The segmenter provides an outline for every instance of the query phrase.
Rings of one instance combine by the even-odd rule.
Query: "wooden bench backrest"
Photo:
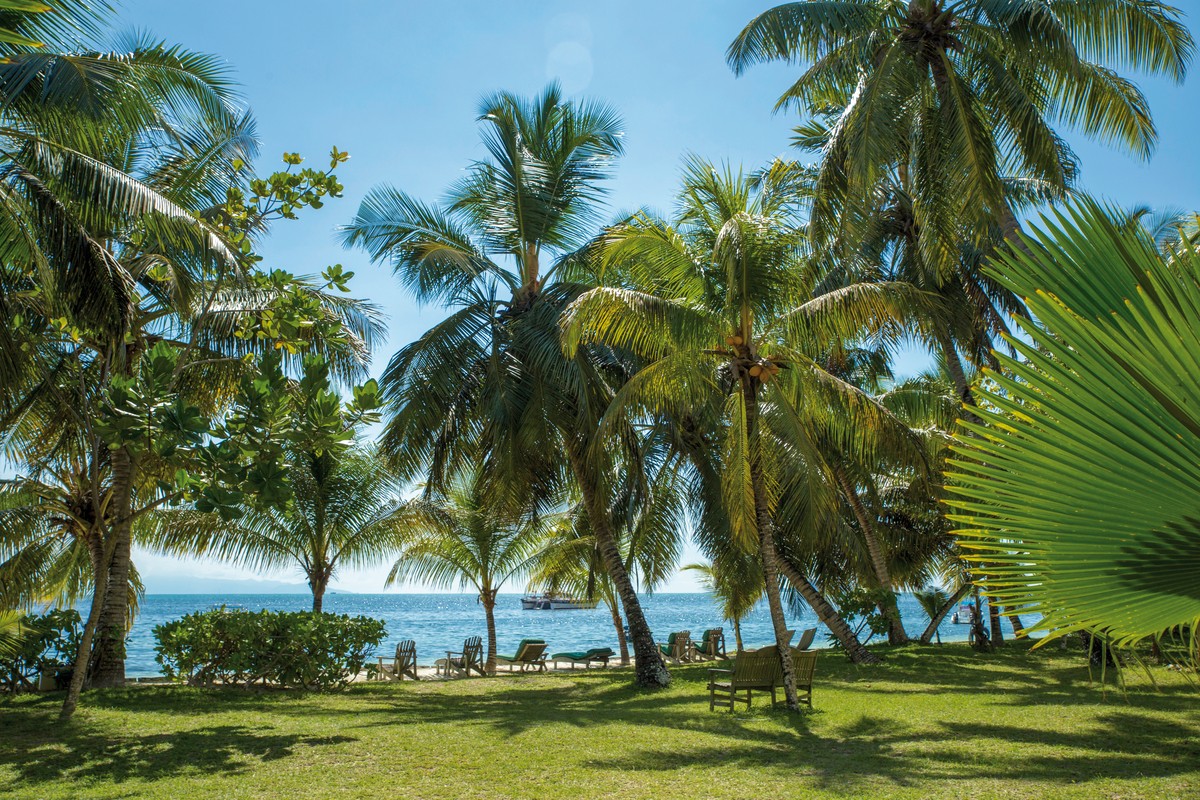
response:
[[[751,651],[745,651],[738,653],[735,660],[731,682],[734,688],[741,686],[761,686],[768,687],[775,684],[781,671],[777,651],[774,647]]]
[[[793,649],[793,667],[797,687],[808,687],[812,685],[818,651]]]

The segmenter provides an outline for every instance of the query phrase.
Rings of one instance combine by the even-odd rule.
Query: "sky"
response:
[[[332,3],[309,0],[128,0],[118,5],[118,30],[148,31],[156,37],[226,58],[256,116],[262,144],[261,172],[278,170],[283,151],[299,152],[321,167],[332,145],[349,152],[352,159],[338,170],[345,196],[294,222],[278,225],[261,248],[265,267],[312,275],[337,262],[354,271],[352,294],[373,300],[386,313],[390,335],[373,360],[377,376],[391,354],[439,319],[439,308],[417,308],[385,268],[371,265],[363,252],[342,250],[335,231],[352,218],[363,195],[377,184],[391,184],[423,200],[436,201],[470,161],[484,156],[474,119],[480,98],[499,89],[531,95],[556,78],[568,94],[604,100],[617,108],[625,121],[625,151],[607,197],[611,210],[671,207],[682,157],[692,153],[753,168],[775,157],[795,157],[787,142],[796,116],[772,111],[777,98],[799,71],[781,64],[758,66],[737,78],[725,64],[723,53],[734,36],[767,2],[699,2],[610,0],[606,3],[521,0],[459,0],[442,3],[366,0]],[[1196,74],[1182,86],[1134,75],[1151,103],[1161,142],[1148,163],[1064,131],[1081,160],[1083,188],[1122,205],[1200,210],[1200,94]],[[205,561],[182,562],[140,553],[137,561],[152,590],[169,586],[175,577],[250,578],[246,571]],[[342,574],[334,587],[357,592],[381,591],[387,566]],[[925,358],[915,351],[901,356],[900,371],[919,371]],[[695,583],[685,572],[662,590],[693,591]],[[1190,20],[1200,19],[1200,0],[1176,0]],[[299,573],[270,576],[300,582]],[[700,559],[689,548],[684,561]]]

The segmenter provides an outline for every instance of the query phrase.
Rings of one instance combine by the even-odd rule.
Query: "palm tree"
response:
[[[568,360],[561,353],[558,322],[564,306],[585,289],[578,266],[596,223],[602,184],[622,148],[619,117],[600,103],[564,100],[557,84],[528,101],[504,92],[483,99],[479,115],[488,159],[474,163],[441,206],[427,205],[389,186],[372,189],[344,234],[347,246],[363,246],[375,261],[389,261],[402,284],[422,301],[446,303],[451,315],[393,356],[381,381],[392,410],[381,444],[403,475],[425,474],[431,488],[442,488],[460,470],[478,465],[511,487],[522,487],[535,503],[558,494],[564,473],[577,482],[601,556],[621,600],[637,659],[637,681],[644,685],[665,685],[669,678],[622,558],[610,514],[616,494],[606,447],[592,447],[598,422],[616,385],[623,380],[622,363],[610,353],[584,349]]]
[[[322,613],[324,594],[341,567],[366,568],[384,563],[405,542],[406,529],[399,496],[400,485],[372,448],[360,447],[344,452],[298,453],[288,479],[292,501],[283,509],[248,507],[241,518],[229,523],[216,514],[189,510],[157,512],[154,531],[139,537],[139,544],[170,554],[207,556],[257,570],[301,569],[311,589],[313,613]]]
[[[1054,637],[1082,631],[1123,647],[1200,623],[1194,588],[1197,574],[1195,473],[1200,440],[1195,404],[1200,300],[1200,257],[1190,245],[1165,256],[1147,232],[1114,220],[1107,209],[1083,201],[1055,214],[1033,238],[1029,254],[1013,254],[989,267],[992,276],[1028,300],[1032,316],[1018,321],[1029,341],[1015,340],[1020,358],[1000,357],[1005,373],[993,372],[979,412],[984,424],[963,426],[977,436],[958,435],[949,477],[953,517],[972,544],[970,559],[990,598],[1011,612],[1027,609],[1044,615],[1034,628]],[[1189,657],[1196,660],[1194,636]]]
[[[606,419],[610,425],[631,417],[686,416],[692,408],[720,407],[724,416],[722,496],[734,541],[745,550],[758,551],[790,709],[797,709],[784,613],[780,598],[777,517],[780,488],[792,480],[828,486],[827,468],[795,403],[832,399],[845,409],[874,407],[867,396],[831,376],[805,349],[896,327],[903,289],[880,285],[852,285],[814,298],[805,258],[797,199],[773,169],[754,178],[692,158],[685,167],[680,214],[675,225],[640,214],[609,232],[604,241],[606,262],[627,274],[638,289],[594,288],[574,303],[567,321],[568,349],[589,341],[628,349],[652,362],[619,390]],[[808,497],[814,514],[830,503],[831,493],[817,491]]]
[[[730,550],[726,557],[708,564],[696,563],[685,565],[683,569],[697,572],[702,585],[719,601],[724,619],[732,624],[737,652],[743,650],[740,622],[762,598],[764,591],[761,568],[757,560],[742,551]]]
[[[409,501],[403,508],[402,514],[409,529],[404,545],[387,578],[388,587],[409,578],[448,588],[456,584],[473,587],[484,609],[487,631],[487,674],[495,674],[497,642],[494,612],[497,594],[504,585],[529,573],[556,520],[555,516],[540,516],[531,512],[506,510],[495,504],[481,472],[459,476],[445,490]]]
[[[826,2],[791,2],[771,9],[755,17],[731,43],[726,57],[738,73],[758,62],[780,60],[805,64],[805,71],[780,99],[778,106],[795,105],[810,113],[836,109],[831,128],[817,182],[816,219],[832,224],[839,198],[864,199],[883,175],[894,169],[911,176],[918,223],[930,231],[953,230],[963,218],[981,232],[994,223],[1015,244],[1019,223],[1005,194],[1003,174],[1022,174],[1061,193],[1069,186],[1077,165],[1053,123],[1078,126],[1088,136],[1119,145],[1146,159],[1156,144],[1156,131],[1144,95],[1116,70],[1125,67],[1183,81],[1195,47],[1179,10],[1160,3],[1127,3],[1104,0],[1069,2],[959,0],[833,0]],[[805,125],[797,130],[798,139],[805,142],[811,130]],[[947,245],[926,252],[953,252]]]

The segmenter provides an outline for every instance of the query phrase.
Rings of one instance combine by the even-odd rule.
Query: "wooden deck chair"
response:
[[[497,666],[503,665],[508,666],[510,672],[516,667],[520,667],[523,672],[531,668],[544,672],[546,668],[546,657],[545,652],[547,648],[546,641],[539,639],[523,639],[519,644],[514,656],[496,655]]]
[[[411,640],[403,640],[397,646],[393,658],[379,657],[378,661],[379,673],[384,679],[393,680],[402,680],[404,676],[409,676],[414,680],[418,680],[415,642]]]
[[[462,651],[446,651],[446,658],[439,661],[439,666],[446,677],[450,677],[452,672],[455,676],[469,676],[472,670],[476,672],[481,676],[486,676],[483,661],[481,636],[473,636],[464,640]]]
[[[676,664],[693,660],[693,647],[690,637],[690,631],[678,631],[670,634],[666,644],[659,644],[660,652],[669,660]]]
[[[799,641],[795,647],[795,649],[803,651],[809,649],[814,641],[817,630],[815,627],[803,631]]]
[[[695,653],[702,659],[722,659],[727,658],[723,629],[723,628],[708,629],[704,633],[702,639],[695,647]]]
[[[769,691],[774,705],[781,670],[776,647],[767,647],[759,650],[739,652],[736,656],[732,669],[709,669],[710,712],[719,704],[732,711],[735,703],[743,703],[749,708],[752,702],[752,691]]]

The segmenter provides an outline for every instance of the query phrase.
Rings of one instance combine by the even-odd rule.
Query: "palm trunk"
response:
[[[620,615],[619,609],[615,601],[608,603],[617,637],[621,659],[621,666],[628,666],[630,662],[629,657],[628,641],[625,633],[623,621]]]
[[[636,684],[646,687],[664,687],[670,684],[670,675],[656,645],[630,578],[618,549],[607,510],[600,497],[594,473],[586,467],[581,443],[572,439],[568,444],[571,467],[584,499],[584,504],[600,555],[620,598],[625,618],[628,622],[634,652]]]
[[[89,612],[78,646],[67,695],[60,713],[60,719],[65,720],[70,719],[76,709],[89,672],[92,654],[92,644],[102,611],[105,605],[105,593],[107,589],[107,560],[104,549],[101,531],[98,525],[88,532],[88,548],[93,570],[93,594]]]
[[[963,584],[950,598],[946,604],[932,617],[929,624],[924,631],[919,640],[921,644],[929,644],[936,633],[940,638],[939,628],[941,623],[954,606],[971,590],[971,584]]]
[[[879,659],[875,654],[866,649],[840,614],[811,582],[786,558],[780,558],[778,564],[780,571],[816,614],[821,622],[827,626],[854,663],[878,663]]]
[[[987,603],[989,612],[989,622],[991,630],[991,643],[994,648],[1004,644],[1004,639],[1001,627],[1001,620],[999,607],[992,598],[989,598]]]
[[[977,584],[973,584],[973,599],[974,609],[972,625],[972,630],[973,646],[978,650],[985,652],[990,652],[992,648],[988,637],[982,623],[982,608],[979,588]]]
[[[779,589],[779,573],[773,521],[767,502],[762,473],[762,466],[756,448],[758,412],[757,382],[747,377],[742,382],[745,415],[746,433],[751,449],[750,468],[752,488],[755,506],[755,519],[759,537],[759,552],[769,609],[782,671],[783,685],[787,707],[793,711],[799,711],[790,641]]]
[[[323,599],[327,586],[327,581],[318,577],[316,578],[310,578],[310,585],[313,597],[312,604],[312,611],[315,615],[323,613]]]
[[[896,645],[907,644],[909,640],[903,625],[894,591],[892,585],[888,563],[874,525],[862,502],[857,490],[850,480],[842,464],[835,461],[832,466],[834,474],[858,522],[864,538],[875,576],[881,589],[886,595],[881,608],[888,621],[888,630],[889,644]]]
[[[496,674],[497,635],[494,614],[496,591],[484,589],[479,596],[484,607],[487,633],[487,656],[485,666],[486,675],[492,676]]]
[[[107,567],[103,607],[97,625],[95,649],[90,684],[98,688],[123,687],[125,680],[125,639],[129,610],[129,580],[131,568],[133,478],[134,462],[127,449],[123,447],[112,451],[112,503],[115,520],[111,527],[112,550]]]
[[[1013,630],[1014,638],[1021,638],[1024,634],[1024,626],[1018,615],[1014,613],[1011,613],[1007,615],[1010,620]]]

